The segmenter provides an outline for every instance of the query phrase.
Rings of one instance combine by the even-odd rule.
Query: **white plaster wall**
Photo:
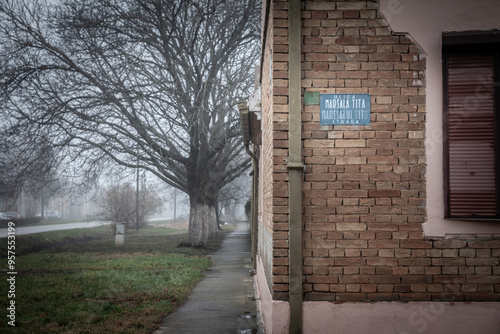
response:
[[[260,256],[257,256],[256,281],[257,289],[256,288],[257,299],[259,303],[259,308],[261,312],[265,333],[270,334],[287,334],[289,327],[289,306],[288,302],[273,300],[270,291],[265,274],[265,271]]]
[[[496,222],[444,220],[443,161],[442,124],[442,91],[441,44],[442,32],[476,30],[485,30],[500,29],[500,0],[380,0],[380,9],[393,31],[409,33],[410,37],[426,52],[426,96],[427,122],[426,126],[427,190],[427,221],[424,225],[424,232],[426,236],[443,236],[455,234],[493,234],[500,233],[500,224]]]
[[[310,334],[371,334],[375,333],[392,334],[469,334],[473,333],[490,334],[500,334],[500,303],[464,303],[412,302],[408,303],[396,302],[356,303],[305,302],[304,307],[304,315],[303,334]]]

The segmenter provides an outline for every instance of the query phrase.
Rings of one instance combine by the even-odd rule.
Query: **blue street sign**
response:
[[[329,125],[370,125],[370,94],[322,94],[320,97],[320,124]]]

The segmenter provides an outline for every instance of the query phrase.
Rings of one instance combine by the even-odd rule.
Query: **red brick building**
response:
[[[373,333],[449,333],[500,333],[500,141],[498,135],[500,122],[500,3],[496,0],[433,0],[327,1],[263,0],[262,43],[259,89],[248,106],[240,106],[245,137],[253,146],[254,168],[253,209],[254,255],[258,290],[266,333]]]

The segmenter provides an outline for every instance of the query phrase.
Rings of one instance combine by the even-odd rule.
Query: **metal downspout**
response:
[[[302,216],[302,171],[303,167],[301,153],[301,39],[301,17],[300,0],[289,0],[289,15],[288,19],[289,23],[289,59],[289,130],[288,134],[289,144],[289,162],[287,166],[289,175],[289,278],[290,334],[298,334],[302,333]]]
[[[251,204],[250,226],[251,232],[251,253],[253,265],[253,275],[256,271],[257,258],[258,228],[258,206],[259,200],[258,195],[259,183],[259,163],[257,157],[254,152],[256,151],[254,146],[252,152],[246,144],[245,148],[247,152],[252,158],[252,168],[251,177],[252,175]]]

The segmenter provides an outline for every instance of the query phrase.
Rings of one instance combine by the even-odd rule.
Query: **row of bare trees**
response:
[[[40,199],[42,204],[42,215],[43,211],[44,200],[53,195],[61,188],[61,181],[58,174],[59,160],[56,153],[51,144],[42,137],[38,137],[35,144],[32,140],[34,137],[24,139],[20,136],[9,132],[4,132],[0,137],[0,197],[2,204],[1,210],[5,211],[14,205],[21,192],[30,197]],[[27,213],[23,211],[23,216]],[[34,215],[35,211],[30,214]]]
[[[130,168],[139,168],[149,171],[167,184],[188,194],[190,201],[190,241],[195,244],[206,241],[217,229],[215,210],[219,191],[249,167],[250,161],[243,154],[236,103],[249,94],[253,84],[253,68],[259,55],[259,0],[0,0],[0,112],[6,126],[20,138],[28,137],[35,142],[44,137],[65,163],[87,177],[95,177],[109,162]]]

